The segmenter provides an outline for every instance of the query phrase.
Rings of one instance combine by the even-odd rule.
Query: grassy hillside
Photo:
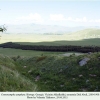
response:
[[[12,59],[6,56],[2,55],[0,55],[0,91],[37,91],[37,85],[33,84],[35,83],[33,82],[26,77],[22,75],[17,71],[19,70],[16,70],[16,66],[17,67],[14,63],[15,63]]]
[[[63,54],[63,52],[49,52],[41,51],[27,50],[16,49],[6,48],[0,48],[0,54],[6,55],[10,57],[18,56],[27,57],[31,57],[39,55],[54,55]]]
[[[71,34],[81,37],[85,38],[83,37],[88,38],[98,38],[99,37],[100,39],[100,29],[94,29],[90,28],[92,29],[86,29],[79,31],[78,31],[74,33]]]
[[[37,84],[40,91],[100,91],[100,82],[99,77],[100,79],[100,66],[99,68],[100,63],[99,59],[100,53],[94,53],[96,54],[86,55],[82,55],[78,56],[72,55],[68,57],[60,56],[61,55],[55,56],[38,56],[30,58],[26,58],[22,59],[21,58],[17,59],[16,63],[18,67],[17,67],[20,73],[21,73],[27,77],[35,81],[35,84]],[[79,61],[83,59],[83,58],[87,57],[91,59],[90,60],[87,64],[83,66],[79,66]],[[21,67],[23,66],[26,66],[26,68]],[[38,78],[36,82],[36,80],[37,76]]]
[[[58,55],[35,55],[33,57],[26,56],[28,57],[22,56],[16,56],[10,57],[2,55],[0,55],[0,77],[1,81],[0,86],[0,91],[100,91],[100,66],[99,68],[100,63],[99,59],[100,55],[100,53],[95,53],[91,54],[87,54],[76,56],[73,54],[69,56],[63,56],[62,54]],[[90,58],[90,60],[86,65],[82,66],[79,65],[79,60],[80,62],[83,58],[87,58],[86,57]]]
[[[45,45],[50,46],[50,45],[54,46],[67,45],[74,45],[78,46],[76,45],[81,46],[94,46],[92,45],[96,46],[100,46],[100,38],[95,38],[91,39],[87,39],[79,40],[75,41],[77,40],[73,41],[75,40],[71,41],[60,41],[46,42],[15,42],[19,44],[30,45]]]

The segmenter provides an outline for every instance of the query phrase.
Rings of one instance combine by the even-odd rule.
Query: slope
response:
[[[5,91],[3,92],[10,91],[8,92],[14,91],[12,92],[21,91],[37,91],[37,87],[34,83],[24,76],[19,73],[16,69],[16,67],[13,60],[9,57],[2,55],[0,55],[0,91]]]

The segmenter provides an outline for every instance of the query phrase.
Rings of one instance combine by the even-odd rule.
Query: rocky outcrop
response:
[[[80,67],[81,66],[83,66],[87,64],[87,62],[91,59],[89,58],[85,58],[83,59],[79,62]]]

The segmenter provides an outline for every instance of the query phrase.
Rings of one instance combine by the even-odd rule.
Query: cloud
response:
[[[16,22],[20,22],[21,20],[21,23],[42,23],[43,21],[43,20],[40,14],[36,13],[35,14],[31,13],[29,15],[25,16],[23,16],[16,18]]]
[[[100,19],[92,19],[90,20],[88,21],[90,22],[94,22],[92,23],[96,22],[94,23],[100,23]]]
[[[68,22],[66,21],[74,22],[85,23],[89,22],[87,23],[100,23],[100,19],[87,19],[86,17],[80,18],[76,17],[78,18],[67,17],[67,18],[63,16],[65,15],[61,14],[50,14],[50,20],[53,21],[64,21]]]
[[[77,18],[67,17],[67,18],[62,14],[50,14],[50,20],[55,21],[59,21],[57,22],[62,21],[66,22],[64,21],[68,22],[67,21],[73,22],[86,23],[100,23],[100,19],[88,19],[85,17],[81,18]]]
[[[67,21],[80,22],[87,22],[88,21],[86,17],[80,18],[73,18],[71,17],[65,18],[63,14],[50,14],[50,20],[55,21]]]
[[[50,14],[50,20],[55,21],[62,21],[66,20],[62,14]]]
[[[93,23],[91,22],[96,23],[100,23],[100,19],[87,19],[86,17],[80,18],[73,18],[69,17],[68,19],[67,17],[67,21],[80,22],[88,22],[91,23],[89,22]]]
[[[11,19],[1,20],[0,18],[0,23],[3,24],[16,24],[14,25],[19,24],[28,24],[32,23],[41,24],[49,24],[49,22],[53,24],[56,23],[61,23],[61,22],[69,24],[67,23],[71,24],[69,23],[78,24],[80,25],[81,24],[87,24],[91,25],[92,24],[99,24],[100,23],[100,19],[90,19],[84,16],[82,17],[78,17],[74,18],[76,17],[70,17],[72,16],[67,17],[62,14],[50,14],[48,19],[45,19],[45,15],[43,20],[42,16],[38,13],[33,13],[35,14],[31,13],[25,16],[16,17],[15,19]]]
[[[73,18],[71,17],[66,18],[67,21],[73,21]]]
[[[88,22],[87,18],[85,17],[81,18],[72,19],[74,20],[72,21],[79,22]]]

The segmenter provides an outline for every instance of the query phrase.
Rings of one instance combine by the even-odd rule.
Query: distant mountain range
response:
[[[63,26],[51,25],[43,25],[37,24],[31,23],[33,24],[28,24],[14,25],[8,25],[7,32],[5,33],[25,33],[29,34],[30,33],[35,34],[33,33],[37,34],[37,33],[41,34],[39,33],[44,34],[61,34],[74,32],[88,28],[100,28],[100,27],[97,26],[93,27],[86,27],[82,26],[76,27],[67,27]]]
[[[7,31],[2,34],[2,32],[0,32],[1,39],[0,37],[0,43],[9,42],[42,42],[57,41],[76,41],[87,39],[91,39],[95,38],[96,40],[100,38],[100,28],[98,27],[71,27],[56,26],[46,25],[30,24],[26,25],[9,25]]]

